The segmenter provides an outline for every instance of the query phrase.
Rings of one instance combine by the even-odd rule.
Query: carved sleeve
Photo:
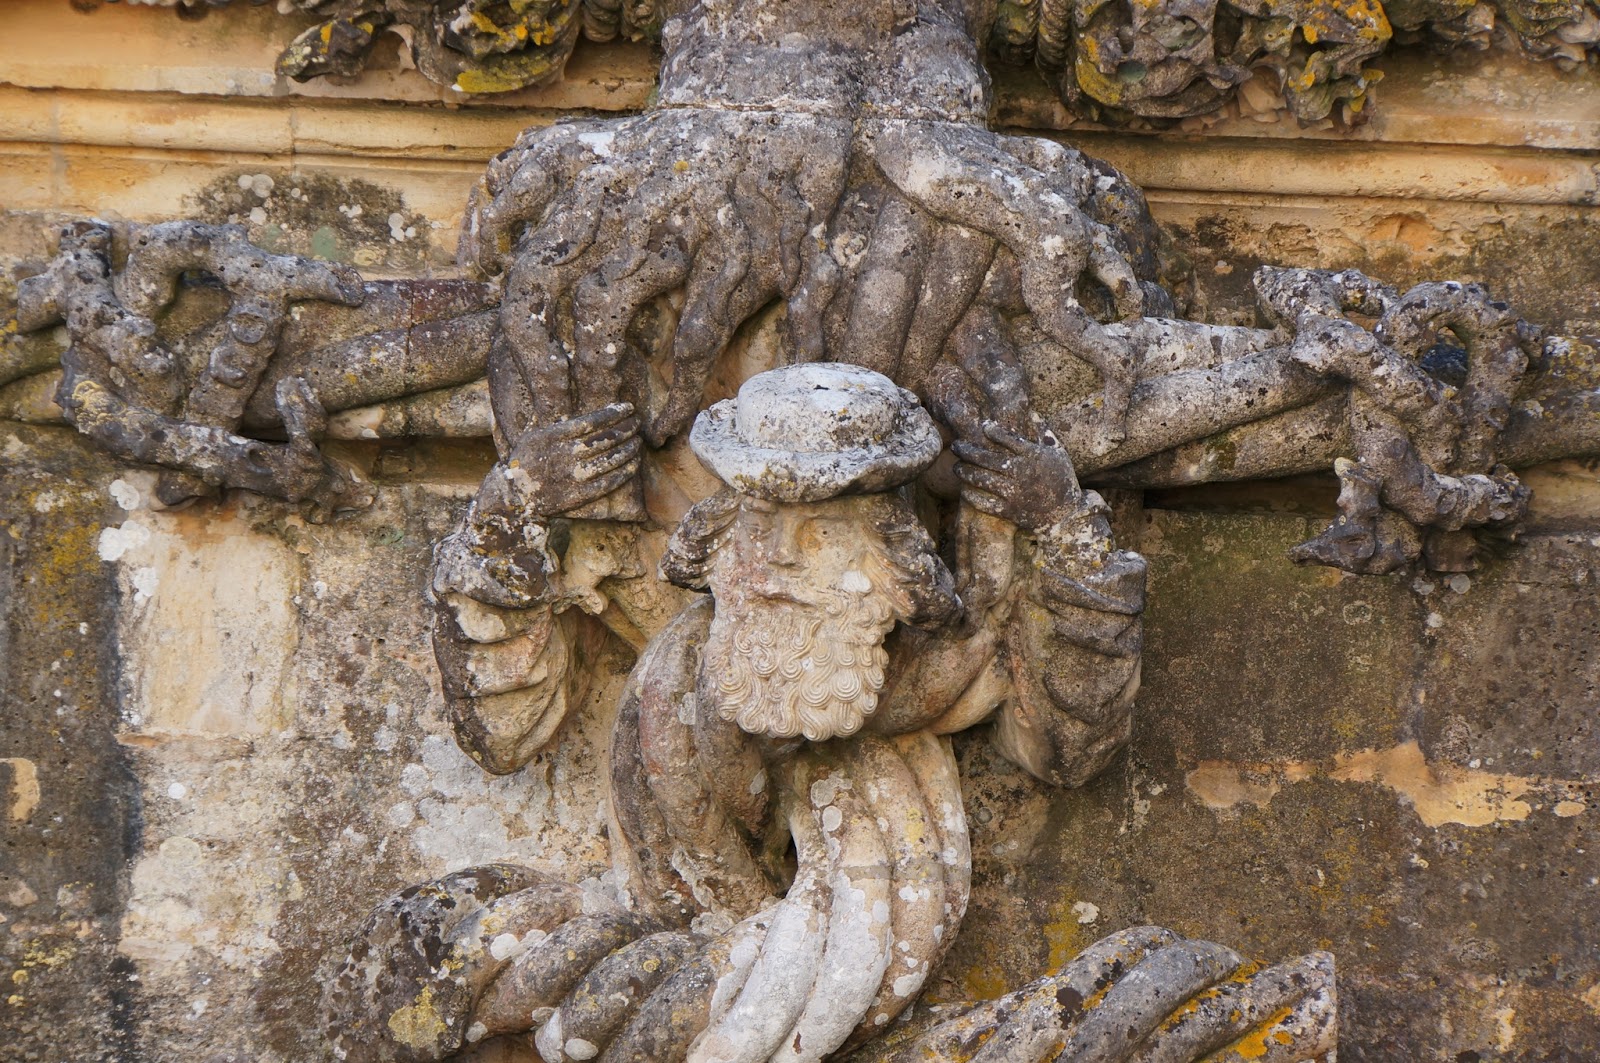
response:
[[[433,643],[447,709],[460,746],[488,771],[502,775],[518,770],[551,739],[577,697],[573,687],[578,669],[572,668],[576,619],[558,615],[559,566],[549,547],[546,523],[513,514],[510,507],[481,492],[460,528],[437,545],[434,562],[433,591],[436,604]],[[495,482],[500,465],[488,479]]]
[[[1132,707],[1139,680],[1146,564],[1138,554],[1114,548],[1104,502],[1094,492],[1085,492],[1082,509],[1069,518],[1031,538],[1031,570],[1019,575],[1023,584],[1006,631],[1006,654],[1013,694],[997,715],[996,742],[1008,757],[1040,779],[1062,786],[1081,785],[1103,768],[1130,736]]]

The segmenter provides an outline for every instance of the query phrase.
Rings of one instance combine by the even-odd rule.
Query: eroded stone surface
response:
[[[124,724],[123,742],[132,751],[148,820],[140,828],[120,923],[122,959],[151,971],[140,1001],[149,1010],[124,1028],[148,1045],[195,1045],[228,1053],[236,1047],[221,1040],[241,1029],[259,1030],[267,1048],[287,1059],[317,1052],[315,1033],[304,1028],[303,1008],[296,1014],[296,996],[307,984],[326,977],[326,968],[314,970],[314,954],[336,939],[331,932],[321,936],[328,914],[335,907],[346,913],[345,928],[354,927],[360,912],[349,912],[350,899],[323,883],[348,880],[350,870],[375,880],[355,887],[377,897],[395,884],[388,879],[398,867],[384,850],[391,838],[409,838],[409,862],[401,867],[399,881],[419,879],[466,865],[506,857],[540,865],[545,860],[575,879],[596,867],[594,834],[600,817],[597,811],[574,815],[589,793],[550,783],[548,801],[535,785],[536,809],[528,804],[526,772],[486,785],[476,766],[456,749],[436,717],[424,712],[420,692],[427,684],[428,665],[417,663],[418,619],[406,617],[403,602],[421,594],[421,572],[427,566],[418,544],[436,539],[449,525],[444,505],[423,487],[440,469],[420,452],[331,447],[329,451],[378,474],[410,466],[416,478],[412,487],[392,486],[400,495],[381,497],[370,514],[330,529],[309,529],[281,511],[246,501],[242,510],[202,507],[198,512],[151,515],[148,522],[128,515],[97,529],[96,552],[116,567],[125,658],[159,658],[166,648],[146,652],[156,642],[152,631],[176,630],[192,621],[162,611],[169,570],[191,564],[200,578],[224,590],[223,564],[254,563],[266,576],[249,586],[261,596],[269,622],[248,631],[226,608],[212,609],[216,631],[252,643],[238,653],[245,657],[272,644],[299,644],[303,659],[312,662],[306,675],[294,674],[295,683],[272,682],[266,701],[257,701],[253,687],[221,691],[235,706],[222,710],[178,670],[156,699],[162,726],[144,734]],[[1337,576],[1298,585],[1304,595],[1293,623],[1277,623],[1280,618],[1260,603],[1271,606],[1276,580],[1288,578],[1286,568],[1263,569],[1288,544],[1259,521],[1236,517],[1223,519],[1196,542],[1193,528],[1179,529],[1169,539],[1189,549],[1166,555],[1166,545],[1148,532],[1146,548],[1156,557],[1202,559],[1217,554],[1217,563],[1196,565],[1207,587],[1224,585],[1244,572],[1250,594],[1241,596],[1231,627],[1220,623],[1196,625],[1195,615],[1210,615],[1203,596],[1192,592],[1180,601],[1170,629],[1181,633],[1176,642],[1184,645],[1184,637],[1201,640],[1176,672],[1205,676],[1204,694],[1161,703],[1174,720],[1190,722],[1172,729],[1178,767],[1146,772],[1134,758],[1127,794],[1096,783],[1078,807],[1104,811],[1099,836],[1049,841],[1064,817],[1057,807],[1019,802],[1014,809],[1003,801],[994,806],[1015,812],[1023,833],[1002,838],[989,851],[998,861],[1024,843],[1070,853],[1081,862],[1085,853],[1115,852],[1121,862],[1124,853],[1106,840],[1113,819],[1118,837],[1146,832],[1161,803],[1158,798],[1182,794],[1193,834],[1183,836],[1196,858],[1216,856],[1218,831],[1206,832],[1207,825],[1247,823],[1288,812],[1297,818],[1274,827],[1315,859],[1319,888],[1327,875],[1321,864],[1328,863],[1342,883],[1370,874],[1384,856],[1406,852],[1409,866],[1419,872],[1443,860],[1437,853],[1433,859],[1414,840],[1407,851],[1405,833],[1413,815],[1424,831],[1510,831],[1531,825],[1534,830],[1547,825],[1541,814],[1548,808],[1549,821],[1581,831],[1585,814],[1591,773],[1583,767],[1550,775],[1527,770],[1527,761],[1538,761],[1548,745],[1536,724],[1523,724],[1518,734],[1526,743],[1514,756],[1503,751],[1490,756],[1466,755],[1485,743],[1472,715],[1447,714],[1434,737],[1417,737],[1428,730],[1428,683],[1451,676],[1445,683],[1452,703],[1478,698],[1483,703],[1483,690],[1493,700],[1506,693],[1500,679],[1507,660],[1495,661],[1489,653],[1490,675],[1466,670],[1457,688],[1449,682],[1462,673],[1457,653],[1475,656],[1465,648],[1480,632],[1504,632],[1507,618],[1521,615],[1497,601],[1477,609],[1452,609],[1453,598],[1441,598],[1407,624],[1385,623],[1391,603],[1367,585],[1349,586]],[[905,116],[916,120],[897,127],[893,121],[871,124],[864,144],[851,144],[846,156],[853,168],[871,160],[887,177],[887,186],[851,177],[845,186],[850,197],[885,188],[894,189],[884,203],[860,203],[830,237],[814,264],[831,257],[847,274],[846,296],[833,304],[834,320],[820,329],[824,345],[864,336],[861,328],[875,328],[862,350],[875,349],[876,340],[894,339],[896,315],[886,315],[889,325],[871,311],[906,306],[906,282],[913,275],[890,258],[873,257],[901,249],[901,258],[916,260],[914,241],[896,243],[903,235],[897,226],[925,222],[922,213],[959,227],[977,224],[1001,254],[1021,258],[986,277],[999,291],[991,290],[954,309],[977,308],[1014,324],[1012,315],[1022,313],[1023,328],[1036,330],[1004,334],[1004,344],[1026,348],[1024,363],[1042,381],[1046,409],[1076,455],[1083,454],[1086,468],[1099,459],[1095,472],[1112,470],[1106,451],[1124,445],[1120,391],[1152,382],[1149,365],[1119,361],[1123,341],[1134,339],[1141,350],[1147,343],[1178,368],[1209,372],[1230,360],[1251,357],[1289,338],[1252,329],[1210,330],[1133,319],[1108,327],[1102,335],[1087,323],[1105,324],[1104,318],[1134,316],[1128,312],[1137,299],[1148,313],[1152,301],[1171,297],[1157,283],[1173,284],[1173,276],[1140,206],[1126,208],[1126,196],[1136,195],[1118,176],[1073,154],[1058,154],[1038,143],[943,128],[941,120],[977,118],[970,47],[952,40],[947,53],[917,45],[905,54],[918,59],[942,53],[957,60],[951,68],[936,63],[902,83],[867,65],[859,54],[846,54],[837,68],[831,67],[832,57],[801,56],[804,78],[771,78],[782,67],[770,51],[776,42],[766,31],[746,33],[736,20],[712,21],[712,30],[700,41],[689,40],[668,80],[668,102],[727,102],[731,94],[747,102],[752,89],[775,94],[779,109],[821,115],[823,119],[867,101],[874,108],[893,102],[893,91],[926,91],[925,97],[915,100]],[[649,579],[636,557],[617,557],[631,549],[633,532],[591,534],[580,530],[568,540],[559,533],[519,542],[515,537],[496,540],[491,533],[467,544],[497,562],[514,561],[529,585],[516,590],[524,600],[492,602],[493,608],[466,607],[455,616],[469,640],[494,644],[514,637],[534,646],[549,634],[532,627],[519,627],[515,617],[492,610],[527,604],[526,596],[543,594],[533,577],[549,578],[558,566],[548,566],[542,572],[523,567],[513,548],[547,549],[563,554],[559,590],[564,602],[603,618],[620,641],[594,640],[595,625],[586,622],[588,641],[575,640],[569,662],[591,680],[588,702],[580,691],[540,719],[553,728],[545,733],[534,732],[531,748],[543,745],[548,739],[566,740],[581,723],[558,730],[566,717],[580,722],[612,705],[618,680],[632,654],[623,646],[641,647],[679,603],[669,598],[612,593],[619,582],[633,582],[635,589]],[[1546,1029],[1561,1029],[1578,1004],[1588,1007],[1594,987],[1578,992],[1587,976],[1584,969],[1553,960],[1551,967],[1517,968],[1525,982],[1491,989],[1491,980],[1505,981],[1503,973],[1487,974],[1493,965],[1485,960],[1438,997],[1441,1016],[1459,1013],[1444,1041],[1427,1041],[1381,1008],[1385,996],[1417,991],[1397,988],[1381,963],[1361,963],[1363,1004],[1353,1012],[1361,1037],[1357,1051],[1405,1050],[1511,1053]],[[579,396],[550,395],[547,410],[507,400],[506,368],[519,368],[516,359],[501,359],[499,383],[494,386],[505,471],[517,466],[517,445],[536,435],[513,438],[529,421],[542,431],[560,424],[562,415],[580,413],[596,402],[610,402],[619,390],[606,371],[609,355],[603,343],[586,349],[580,332],[594,320],[594,309],[611,316],[608,334],[649,349],[649,337],[640,338],[641,316],[633,311],[644,308],[643,323],[659,330],[664,320],[655,295],[639,300],[641,290],[598,293],[593,283],[585,293],[563,294],[549,303],[556,308],[555,344],[569,344],[564,329],[580,333],[573,343],[583,369],[573,381]],[[726,289],[689,304],[674,367],[680,387],[658,389],[652,381],[642,386],[624,363],[621,390],[637,399],[667,395],[665,418],[643,417],[652,444],[664,443],[704,399],[735,382],[752,368],[747,364],[731,371],[715,364],[720,345],[728,345],[744,315],[740,298],[759,302],[771,282],[774,255],[784,285],[784,249],[807,248],[808,229],[799,241],[781,233],[758,249],[755,289],[729,298]],[[748,188],[702,194],[705,172],[738,174],[746,160],[732,159],[731,165],[695,147],[694,137],[735,128],[749,133],[749,121],[700,118],[676,124],[655,119],[626,126],[635,140],[622,139],[631,161],[643,168],[626,172],[648,175],[669,161],[672,174],[689,174],[677,182],[686,191],[683,203],[726,224],[729,209],[736,211],[740,226],[758,219],[762,192],[752,197]],[[550,225],[550,205],[557,211],[572,205],[563,199],[542,199],[551,189],[534,188],[541,150],[554,147],[557,157],[568,144],[561,134],[533,136],[499,173],[505,184],[485,184],[493,198],[480,203],[479,221],[488,221],[489,241],[468,248],[493,270],[504,264],[500,237],[519,238],[529,244],[563,233],[560,224]],[[1322,916],[1335,926],[1353,918],[1365,936],[1338,941],[1341,952],[1383,951],[1389,939],[1373,942],[1380,931],[1408,942],[1394,925],[1411,929],[1426,925],[1422,918],[1396,924],[1390,913],[1409,911],[1397,885],[1372,886],[1337,894],[1315,911],[1284,909],[1257,918],[1273,925],[1260,932],[1264,955],[1300,948]],[[394,349],[395,342],[363,348],[360,343],[318,363],[318,349],[298,341],[292,345],[292,358],[313,357],[295,366],[306,369],[323,395],[345,385],[367,401],[398,402],[378,416],[363,410],[351,416],[348,435],[380,435],[387,430],[402,433],[433,418],[444,424],[446,413],[435,414],[432,400],[418,397],[417,417],[397,404],[414,402],[404,388],[388,392],[389,384],[362,377],[360,358]],[[1513,583],[1522,588],[1585,586],[1590,572],[1549,540],[1538,539],[1510,561],[1483,556],[1484,568],[1470,573],[1446,570],[1436,576],[1418,574],[1411,592],[1423,599],[1447,592],[1465,599],[1475,588],[1491,585],[1499,572],[1517,573]],[[1065,221],[1030,234],[1039,239],[1007,242],[984,209],[954,202],[967,197],[970,172],[944,170],[951,159],[997,166],[981,176],[1024,176],[1028,200],[1054,205],[1053,196],[1067,196]],[[1109,928],[1111,923],[1143,922],[1128,906],[1085,888],[1078,897],[1045,902],[1046,910],[1028,912],[1043,917],[1045,942],[1051,967]],[[1196,445],[1243,462],[1246,449],[1227,437],[1194,439],[1217,425],[1185,426],[1173,440],[1151,433],[1186,411],[1183,392],[1175,388],[1163,396],[1158,387],[1144,393],[1143,420],[1136,387],[1126,410],[1133,414],[1128,435],[1148,447]],[[1535,406],[1555,395],[1563,401],[1593,390],[1593,381],[1582,375],[1586,347],[1570,338],[1525,352],[1530,359],[1545,359],[1539,368],[1545,372],[1523,397]],[[751,933],[789,939],[799,951],[771,953],[809,960],[821,955],[815,948],[817,926],[809,921],[820,911],[816,884],[796,881],[791,903],[767,923],[752,924]],[[6,785],[12,823],[30,824],[51,799],[49,765],[28,754],[4,758],[0,778]],[[1026,947],[994,948],[987,957],[996,966],[971,976],[964,996],[989,996],[1024,982],[1038,970],[1037,940],[1012,934],[1004,944]],[[1003,357],[983,361],[984,349],[996,345],[996,333],[971,328],[961,338],[960,368],[975,378],[984,400],[1016,399],[1005,391],[1017,382]],[[690,292],[727,283],[729,257],[738,251],[737,225],[733,236],[704,228],[690,233],[693,267],[684,270]],[[576,1003],[554,1027],[555,1015],[547,1016],[539,1048],[548,1055],[586,1059],[602,1038],[595,1018]],[[592,446],[587,456],[600,480],[595,493],[599,498],[625,486],[638,450],[639,424],[614,433],[605,446]],[[637,246],[628,232],[606,231],[598,242],[601,256],[611,255],[598,267],[592,262],[567,271],[532,272],[541,283],[553,278],[556,286],[575,281],[574,288],[592,282],[595,276],[615,277]],[[1161,865],[1156,886],[1145,891],[1188,918],[1196,919],[1195,882],[1204,880],[1205,866],[1177,858]],[[541,969],[519,951],[538,944],[498,932],[472,937],[476,948],[496,963],[507,962],[528,977],[508,991],[503,1002],[514,1015],[522,1000],[518,993],[537,982]],[[905,365],[880,364],[915,387],[923,385],[944,421],[959,430],[971,413],[962,409],[967,398],[938,380],[920,379],[915,343],[904,343],[901,354],[912,355]],[[583,902],[588,919],[573,930],[574,943],[599,955],[616,942],[609,935],[618,928],[606,920],[617,882],[596,883]],[[1060,283],[1060,276],[1027,259],[1036,244],[1046,259],[1067,258],[1075,297],[1083,298],[1091,313],[1076,321],[1053,317],[1041,280]],[[693,475],[686,475],[680,462],[673,474],[642,477],[632,501],[649,501],[675,516],[694,498]],[[1512,691],[1513,698],[1565,690],[1571,659],[1585,660],[1582,651],[1560,638],[1551,641],[1555,656],[1531,669],[1533,692]],[[852,804],[860,811],[860,798],[840,797],[841,785],[807,791],[821,810],[818,821],[824,834],[843,831],[836,840],[841,846],[851,837]],[[484,286],[462,285],[451,311],[473,320],[466,343],[439,347],[490,363],[478,328],[487,302],[480,298]],[[1275,666],[1276,656],[1251,653],[1230,671],[1205,639],[1236,630],[1238,645],[1281,646],[1289,659],[1313,662],[1303,672]],[[1323,467],[1340,443],[1337,429],[1328,429],[1323,450],[1295,444],[1255,470],[1297,471],[1309,452],[1317,458],[1307,467]],[[1230,922],[1235,910],[1271,908],[1276,899],[1254,893],[1254,883],[1237,884],[1238,904],[1204,911],[1219,921],[1216,937],[1238,941],[1242,936]],[[798,136],[802,148],[827,145],[822,157],[838,145],[827,120],[779,122],[772,143]],[[1003,726],[1000,744],[1032,771],[1079,782],[1105,759],[1099,755],[1088,758],[1087,765],[1048,769],[1043,761],[1031,760]],[[430,1013],[420,1002],[394,1014],[399,1026],[389,1024],[408,1043],[421,1048],[427,1041]],[[510,689],[490,689],[515,677],[511,671],[478,671],[471,683],[445,690],[454,706],[463,700],[463,690],[469,697],[512,693]],[[1277,389],[1271,402],[1281,401],[1283,394],[1315,397],[1345,385],[1294,378],[1290,369],[1268,378]],[[275,417],[306,437],[304,412],[260,401],[251,431],[270,429]],[[372,787],[369,772],[379,771],[396,749],[417,756],[400,774],[399,789],[409,798],[388,802],[395,788],[392,778]],[[1557,694],[1568,715],[1557,714],[1571,741],[1582,740],[1584,691]],[[513,505],[498,514],[479,509],[506,522],[487,532],[520,532],[528,523],[513,506],[527,503],[527,484],[498,499]],[[1307,406],[1316,416],[1307,416],[1298,431],[1320,433],[1343,418],[1349,431],[1350,407]],[[1247,876],[1266,867],[1260,854],[1259,831],[1225,839],[1238,847]],[[774,65],[765,72],[758,66],[733,78],[719,77],[717,64],[732,55],[763,55]],[[756,1006],[780,980],[770,969],[751,990],[746,1015],[753,1023],[781,1012]],[[106,485],[107,495],[124,511],[151,491],[121,476]],[[1502,946],[1495,940],[1473,936],[1447,953],[1472,960],[1499,955]],[[28,374],[39,368],[38,353],[24,343],[8,342],[6,367]],[[1582,487],[1566,502],[1561,519],[1573,536],[1566,546],[1581,545],[1582,537],[1571,531],[1585,526]],[[579,126],[577,141],[597,158],[614,149],[605,129]],[[1239,674],[1273,700],[1272,712],[1238,706]],[[1510,841],[1491,858],[1492,868],[1483,875],[1517,878],[1496,860],[1528,862],[1521,842]],[[1551,442],[1537,433],[1525,452],[1534,458],[1584,452],[1583,446]],[[1392,699],[1384,703],[1385,682],[1403,673],[1415,692],[1416,705]],[[263,801],[234,800],[226,808],[217,805],[213,778],[225,781],[233,791],[271,795]],[[733,941],[726,962],[738,972],[760,949],[744,939]],[[206,543],[195,518],[215,518],[231,540],[220,547]],[[1070,347],[1086,360],[1076,369],[1053,374],[1054,367],[1062,360],[1050,347],[1052,341]],[[1213,946],[1188,946],[1200,967],[1218,966],[1232,955]],[[895,997],[910,996],[926,970],[897,976],[885,983]],[[1038,873],[1049,886],[1031,893],[1034,898],[1058,896],[1059,865],[1046,862]],[[585,838],[578,847],[586,864],[574,868],[569,861],[554,859],[551,848]],[[854,37],[874,16],[827,29],[846,45],[858,44]],[[24,908],[37,903],[39,894],[25,882],[9,890],[6,900]],[[1344,850],[1371,829],[1382,837],[1374,861],[1370,847],[1353,857]],[[33,968],[72,969],[54,953],[29,953],[24,958]],[[33,392],[19,396],[16,410],[48,416],[48,403]],[[326,612],[320,606],[329,585],[361,588]],[[240,193],[266,202],[274,188],[246,173],[249,185],[238,184]],[[820,210],[840,193],[824,185],[807,190],[809,209]],[[1438,951],[1396,968],[1419,979],[1436,963]],[[743,1027],[738,1023],[715,1026],[721,1047],[737,1047]],[[227,660],[230,652],[205,639],[196,640],[198,659]],[[1006,407],[1012,431],[1031,425],[1026,402]],[[391,243],[407,241],[407,216],[386,217]],[[1327,794],[1360,794],[1351,812],[1330,822],[1328,809],[1342,809],[1340,802]],[[1392,706],[1376,725],[1364,717],[1362,697]],[[871,830],[856,836],[849,859],[869,860]],[[1118,415],[1093,416],[1073,405],[1086,399],[1103,401]],[[1229,554],[1230,536],[1264,549],[1260,557]],[[216,998],[190,992],[197,972],[202,984],[233,987]],[[406,313],[402,347],[423,334],[415,328],[425,316]],[[1135,853],[1116,867],[1137,885],[1150,881],[1136,869]],[[342,690],[350,698],[337,704],[305,701],[307,688],[320,696]],[[544,341],[529,343],[527,334],[518,336],[525,370],[527,356],[546,352]],[[392,298],[400,287],[368,289],[382,308],[398,305]],[[1071,478],[1056,468],[1055,475],[1029,477],[1033,484],[1059,487]],[[930,269],[922,280],[976,275],[965,269]],[[1169,482],[1191,482],[1216,476],[1216,463]],[[1001,881],[994,895],[1015,904],[1017,880]],[[1338,675],[1337,687],[1347,700],[1327,706],[1328,675]],[[1015,522],[1038,532],[1022,508],[999,506]],[[319,322],[335,319],[313,315],[303,330],[314,342],[331,337],[315,332]],[[1034,661],[1050,650],[1049,643],[1030,644],[1021,656]],[[1344,641],[1326,638],[1337,619],[1354,634]],[[311,574],[320,564],[314,558],[330,547],[337,558],[321,569],[322,579]],[[1506,931],[1508,941],[1537,942],[1542,928],[1530,929],[1518,940],[1518,932]],[[517,314],[528,307],[513,303],[505,324],[509,333],[518,327]],[[534,515],[543,518],[568,511],[569,506],[534,507]],[[1449,905],[1429,897],[1438,920],[1448,924],[1456,916],[1443,916]],[[535,480],[552,470],[531,462],[521,471]],[[1361,390],[1361,372],[1346,371],[1334,375]],[[804,322],[788,334],[809,343],[815,336]],[[674,262],[662,260],[669,289],[686,278],[673,276]],[[473,593],[491,585],[486,581],[441,590]],[[456,497],[465,497],[459,465],[450,479]],[[622,412],[606,423],[589,425],[597,433],[617,429]],[[711,511],[701,511],[706,536],[718,532]],[[1041,181],[1025,171],[1044,158],[1048,171]],[[1233,880],[1218,874],[1218,892],[1232,898]],[[233,933],[218,932],[218,921],[237,917],[238,925]],[[371,245],[374,234],[352,225],[352,237]],[[1447,458],[1427,458],[1437,471],[1465,472],[1450,468]],[[1275,315],[1280,325],[1294,318],[1292,332],[1304,328],[1295,313]],[[1583,466],[1569,464],[1564,476],[1583,482]],[[1147,471],[1123,483],[1164,482]],[[560,754],[539,760],[559,776]],[[461,1033],[469,1040],[491,1031],[468,1025]],[[279,600],[285,594],[301,599],[292,614]],[[1450,852],[1470,862],[1482,846]],[[1003,788],[1018,776],[1002,768],[997,773]],[[1368,640],[1375,632],[1385,652],[1369,652]],[[1219,727],[1223,711],[1245,724]],[[363,596],[374,588],[386,588],[377,604]],[[1559,989],[1549,993],[1544,988],[1552,977],[1565,978]],[[1006,285],[1034,286],[1019,299]],[[390,647],[390,639],[410,639],[409,650]],[[1409,442],[1406,432],[1389,434],[1390,444]],[[1413,232],[1397,222],[1396,236],[1415,239]],[[993,1024],[955,1027],[955,1036]],[[1420,644],[1424,663],[1404,652]],[[457,573],[472,572],[470,550]],[[1228,391],[1207,392],[1202,408]],[[1074,666],[1058,670],[1060,675],[1082,678]],[[240,834],[258,830],[262,840],[240,840]],[[784,164],[814,161],[796,152]],[[860,911],[833,912],[846,917],[836,926],[860,915]],[[661,276],[641,282],[645,289],[664,282]],[[1299,623],[1318,637],[1294,635]],[[343,635],[336,632],[346,625],[365,633]],[[1324,700],[1301,702],[1308,689]],[[1005,149],[998,157],[985,154],[998,143]],[[1317,362],[1302,348],[1295,360]],[[921,44],[939,44],[938,34],[920,39]],[[442,657],[448,685],[453,664]],[[968,466],[969,488],[973,454],[961,455]],[[776,785],[744,790],[745,798]],[[1237,384],[1255,386],[1254,377],[1241,377]],[[978,796],[989,793],[990,781],[982,781]],[[369,856],[371,840],[388,827]],[[619,223],[629,217],[624,211],[606,224]],[[1573,868],[1561,867],[1558,877],[1569,878]],[[1074,873],[1085,874],[1085,864],[1073,863]],[[28,1028],[28,1036],[37,1038],[38,1022]],[[628,515],[626,507],[615,507],[611,515]],[[502,771],[493,756],[480,759]],[[653,401],[642,413],[661,412]],[[869,949],[851,957],[869,961]],[[1581,925],[1572,933],[1581,940],[1586,931]],[[215,1025],[219,1015],[238,1020]],[[848,85],[843,95],[832,92],[836,85]],[[306,560],[287,558],[287,547]],[[416,535],[405,551],[393,550]],[[1551,1027],[1538,1026],[1546,1015],[1551,1017]],[[980,884],[987,871],[980,856]],[[795,1004],[792,994],[785,996],[785,1008]],[[696,330],[711,329],[711,342]],[[1513,429],[1509,444],[1515,449],[1518,437]],[[1342,743],[1329,745],[1330,730]],[[1089,269],[1076,261],[1085,252]],[[567,499],[577,505],[598,499]],[[957,488],[948,481],[943,486],[947,494]],[[1544,591],[1518,591],[1543,598]],[[992,460],[1010,460],[997,450]],[[581,750],[592,763],[594,749]],[[250,874],[238,875],[236,868],[249,867]],[[830,77],[845,72],[846,77],[830,83]],[[1269,437],[1272,445],[1282,444],[1282,437]],[[579,162],[595,163],[595,157],[580,157]],[[1303,536],[1309,529],[1291,522]],[[1112,728],[1114,740],[1120,740],[1120,728]],[[524,456],[532,458],[539,448],[530,448]],[[1524,414],[1539,413],[1524,403]],[[701,154],[672,158],[697,149]],[[560,829],[548,828],[552,815]],[[700,925],[698,933],[719,929]],[[367,759],[353,759],[352,748]],[[308,895],[306,882],[318,883]],[[1244,406],[1262,396],[1247,396]],[[1048,980],[1035,987],[1054,988]],[[489,787],[487,800],[476,800]],[[1571,615],[1584,616],[1581,605]],[[1479,878],[1486,890],[1490,877]],[[475,238],[482,239],[484,230],[476,229]],[[1499,759],[1520,760],[1508,766]],[[147,714],[136,712],[141,725]],[[1392,829],[1380,830],[1376,825],[1389,824]],[[490,574],[502,578],[506,569]]]

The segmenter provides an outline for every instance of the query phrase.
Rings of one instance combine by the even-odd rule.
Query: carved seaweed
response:
[[[1284,112],[1304,124],[1327,120],[1354,125],[1368,118],[1382,72],[1370,63],[1397,46],[1424,45],[1436,50],[1481,50],[1501,41],[1533,58],[1575,69],[1600,52],[1600,8],[1594,0],[1288,0],[1269,3],[1259,0],[999,0],[991,24],[975,28],[998,64],[1034,65],[1075,114],[1112,124],[1164,122],[1218,112],[1232,104],[1245,114]],[[404,28],[417,67],[432,81],[466,93],[505,93],[558,78],[580,32],[591,41],[657,39],[673,6],[661,0],[292,0],[293,7],[325,19],[298,35],[279,58],[279,71],[298,80],[358,74],[385,29]],[[224,6],[236,0],[146,0],[176,6]]]

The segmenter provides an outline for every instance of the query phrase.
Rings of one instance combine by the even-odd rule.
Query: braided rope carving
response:
[[[919,732],[894,739],[866,736],[806,747],[776,767],[775,809],[793,841],[796,865],[788,891],[719,933],[668,926],[666,920],[596,899],[579,887],[500,864],[471,869],[401,893],[375,910],[324,996],[327,1028],[340,1058],[358,1063],[437,1060],[491,1035],[528,1033],[546,1063],[599,1059],[612,1063],[800,1063],[852,1052],[865,1063],[924,1061],[1158,1061],[1246,1058],[1286,1061],[1313,1059],[1333,1047],[1335,1000],[1332,957],[1320,953],[1262,970],[1226,948],[1148,926],[1120,932],[1091,947],[1064,968],[996,1001],[932,1007],[903,1018],[958,929],[968,897],[971,864],[958,779],[947,741]]]

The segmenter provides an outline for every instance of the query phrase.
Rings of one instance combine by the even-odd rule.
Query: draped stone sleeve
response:
[[[1040,779],[1061,786],[1080,786],[1104,767],[1131,735],[1132,708],[1139,683],[1146,563],[1139,554],[1114,548],[1104,502],[1093,492],[1087,492],[1080,512],[1034,537],[1027,547],[1031,570],[1018,574],[1022,585],[1006,631],[1006,656],[1013,694],[997,713],[996,744],[1006,756]]]
[[[546,525],[540,521],[517,518],[479,495],[459,530],[441,541],[435,551],[433,585],[435,612],[433,643],[447,709],[460,746],[485,769],[496,774],[515,772],[548,743],[578,698],[579,669],[573,668],[576,618],[559,615],[557,605],[561,598],[558,560],[548,546]]]

